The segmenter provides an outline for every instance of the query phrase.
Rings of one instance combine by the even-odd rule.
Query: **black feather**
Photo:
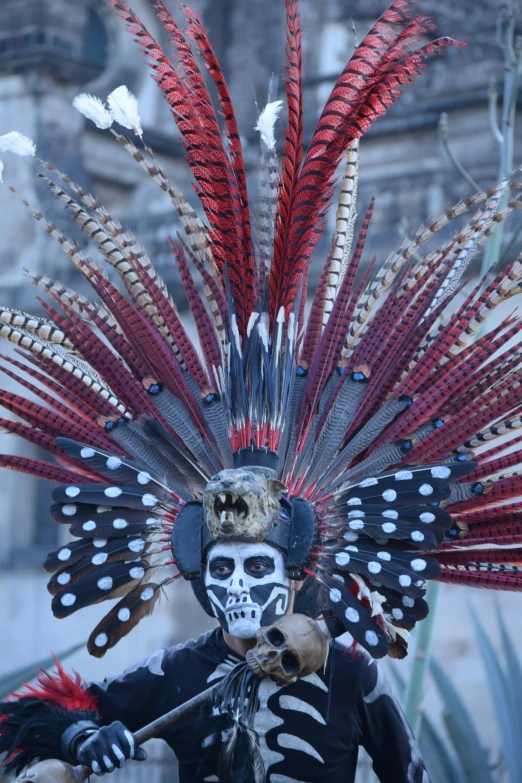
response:
[[[84,503],[101,505],[109,508],[115,506],[132,509],[153,511],[160,507],[161,500],[152,493],[132,487],[121,487],[114,485],[92,484],[61,486],[54,489],[52,495],[54,501],[71,506],[70,516],[74,516],[79,505]]]
[[[119,597],[121,591],[129,584],[142,581],[150,566],[144,561],[124,562],[111,563],[101,567],[93,567],[82,579],[71,585],[67,585],[55,595],[52,601],[53,614],[58,618],[66,617],[83,607],[109,599]]]
[[[2,771],[7,774],[13,772],[17,774],[32,761],[62,758],[61,737],[69,725],[81,720],[87,720],[99,724],[99,717],[95,712],[86,710],[70,710],[57,705],[50,705],[41,698],[30,696],[13,700],[0,702],[0,724],[2,728],[0,732],[0,756],[5,753],[7,757],[3,763]]]

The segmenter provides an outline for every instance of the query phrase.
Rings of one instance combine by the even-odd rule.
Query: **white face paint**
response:
[[[260,627],[272,624],[275,619],[287,613],[289,607],[291,594],[291,581],[285,574],[283,555],[280,551],[266,543],[220,543],[214,546],[209,553],[205,575],[205,586],[214,613],[221,625],[231,636],[241,639],[254,638]]]

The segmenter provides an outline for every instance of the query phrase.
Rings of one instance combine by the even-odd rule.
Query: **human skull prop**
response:
[[[270,677],[281,685],[288,685],[293,683],[300,677],[306,676],[318,670],[325,663],[328,646],[326,638],[314,620],[302,614],[290,614],[277,619],[272,625],[261,628],[258,632],[256,646],[247,653],[246,658],[249,665],[258,677]]]

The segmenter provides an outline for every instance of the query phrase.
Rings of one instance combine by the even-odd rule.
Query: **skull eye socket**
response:
[[[266,637],[269,643],[273,645],[274,647],[279,648],[283,647],[285,643],[285,636],[278,628],[272,628],[267,632]]]
[[[297,675],[300,669],[299,662],[297,658],[294,654],[289,652],[285,652],[281,659],[281,664],[284,671],[286,675]]]

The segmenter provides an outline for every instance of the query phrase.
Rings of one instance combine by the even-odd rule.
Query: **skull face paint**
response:
[[[270,625],[277,618],[285,615],[289,608],[292,589],[290,580],[285,573],[283,557],[280,551],[265,543],[219,543],[212,548],[208,556],[205,578],[205,586],[214,613],[220,624],[231,636],[241,639],[254,638],[260,627]]]

